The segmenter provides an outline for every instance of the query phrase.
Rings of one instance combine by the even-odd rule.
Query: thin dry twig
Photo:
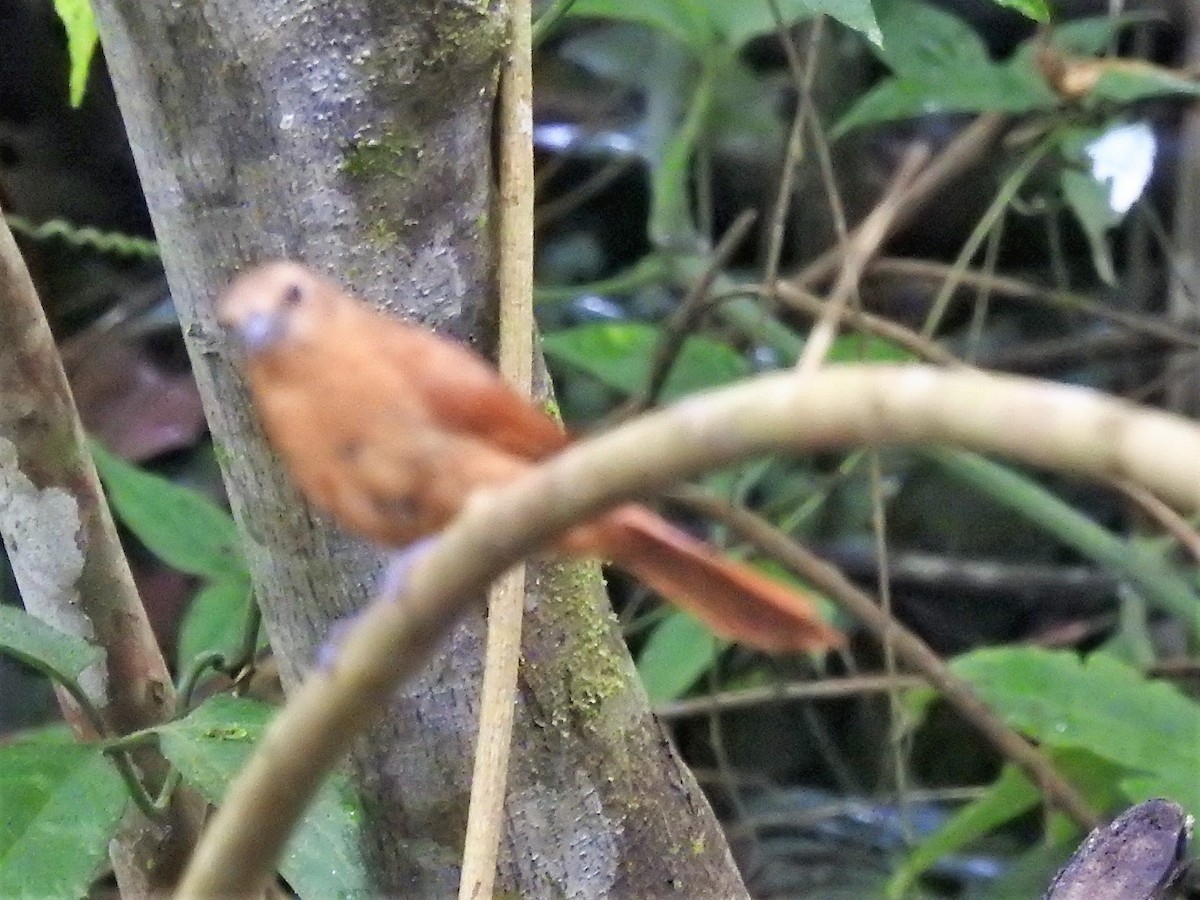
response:
[[[922,144],[910,147],[884,195],[851,236],[842,236],[841,244],[845,247],[840,272],[821,314],[811,331],[796,369],[802,375],[810,373],[822,365],[832,346],[844,311],[852,305],[857,307],[859,281],[866,265],[877,253],[903,209],[903,198],[920,168],[928,158],[928,148]],[[878,455],[872,451],[870,455],[870,474],[873,515],[872,522],[879,565],[880,595],[884,614],[891,619],[891,594],[886,561],[887,557],[885,509]],[[907,798],[907,779],[903,753],[896,751],[893,755],[895,782],[903,825],[908,829]],[[883,644],[885,669],[889,676],[896,676],[896,661],[891,641],[884,639]],[[900,698],[898,689],[887,692],[893,720],[898,720],[900,713]],[[903,740],[903,731],[896,729],[897,740]]]
[[[678,493],[695,509],[722,522],[775,559],[792,568],[837,602],[866,627],[881,644],[893,647],[899,658],[921,674],[954,708],[977,728],[1005,757],[1022,767],[1045,792],[1052,803],[1068,814],[1087,831],[1101,821],[1077,790],[1060,776],[1045,755],[1002,721],[977,695],[969,683],[952,673],[932,649],[838,571],[753,513],[730,505],[696,489],[684,489]]]
[[[939,344],[892,320],[850,307],[838,310],[838,317],[842,324],[852,327],[864,333],[884,338],[928,361],[946,366],[965,365],[955,355],[946,350]],[[815,318],[825,316],[828,302],[790,282],[781,281],[776,284],[777,295],[789,308]]]
[[[531,393],[534,321],[532,308],[534,195],[531,51],[531,10],[529,0],[512,0],[509,52],[502,69],[499,96],[500,157],[499,174],[499,287],[500,303],[499,370],[508,383],[525,396]],[[493,897],[512,736],[525,595],[526,565],[518,562],[491,587],[488,603],[488,630],[481,696],[481,709],[459,891],[460,900],[477,900]]]
[[[1122,493],[1148,517],[1155,522],[1196,560],[1200,563],[1200,535],[1190,523],[1156,496],[1137,484],[1126,480],[1114,481],[1113,486]]]
[[[988,289],[996,294],[1013,298],[1040,302],[1059,308],[1080,312],[1140,334],[1144,334],[1176,346],[1195,349],[1200,348],[1200,335],[1172,325],[1160,318],[1132,313],[1096,301],[1086,296],[1052,288],[1045,288],[1017,278],[984,273],[966,269],[956,275],[962,285]],[[952,275],[953,267],[944,263],[921,260],[895,259],[879,259],[868,265],[868,274],[882,274],[941,281]]]
[[[728,691],[673,701],[656,705],[654,712],[660,719],[669,720],[709,714],[715,711],[727,711],[786,701],[829,699],[918,687],[927,683],[925,679],[915,676],[862,675],[829,678],[807,682],[794,682]]]
[[[732,223],[714,249],[700,277],[694,281],[661,330],[661,335],[650,363],[649,372],[644,388],[609,415],[607,424],[622,420],[650,408],[657,400],[674,364],[697,320],[708,307],[709,293],[713,284],[747,235],[757,217],[755,210],[746,210]]]
[[[785,51],[797,97],[784,160],[769,225],[767,252],[763,282],[769,286],[775,283],[779,269],[786,221],[791,204],[796,170],[805,155],[803,139],[805,123],[815,111],[812,89],[819,62],[819,51],[825,28],[825,16],[818,16],[812,21],[808,38],[807,65],[802,64],[778,4],[778,0],[770,0],[771,11],[775,19],[776,33]]]
[[[1007,122],[1007,117],[997,114],[988,114],[979,117],[938,154],[914,180],[900,200],[899,209],[891,224],[892,233],[910,221],[947,185],[978,161],[998,140]],[[840,265],[848,244],[844,242],[826,251],[789,280],[810,289],[830,278]]]
[[[633,154],[613,159],[584,181],[552,200],[537,206],[534,227],[538,230],[545,229],[566,216],[603,191],[626,173],[632,170],[638,159]]]
[[[859,308],[858,287],[864,267],[877,253],[892,228],[892,222],[901,212],[901,198],[928,157],[928,148],[922,144],[910,147],[883,196],[852,236],[840,233],[840,243],[845,246],[840,273],[818,320],[811,330],[797,368],[800,374],[810,373],[822,365],[834,342],[842,313],[852,305]],[[877,451],[869,454],[873,528],[878,562],[881,605],[885,615],[891,618],[891,594],[887,563],[886,524],[881,472]],[[902,822],[906,832],[910,830],[907,802],[907,778],[904,760],[906,755],[896,746],[892,755],[895,784]],[[886,675],[893,677],[897,675],[895,654],[891,642],[885,639],[883,645]],[[889,705],[893,721],[899,721],[901,703],[898,689],[888,691]],[[905,740],[902,729],[894,729],[895,741]]]
[[[811,372],[825,360],[836,334],[837,323],[856,291],[864,268],[875,255],[886,238],[894,229],[894,223],[903,211],[903,201],[919,168],[924,164],[928,151],[924,146],[915,145],[906,154],[885,195],[866,218],[845,241],[840,272],[819,320],[811,331],[796,369],[801,373]],[[778,290],[778,286],[768,285],[768,290]]]

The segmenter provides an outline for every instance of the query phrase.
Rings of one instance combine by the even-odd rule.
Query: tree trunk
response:
[[[490,128],[505,9],[467,2],[305,2],[258,4],[221,0],[180,4],[166,0],[95,0],[101,35],[158,236],[269,632],[287,686],[296,684],[332,621],[367,602],[381,560],[377,551],[341,533],[304,505],[265,447],[212,308],[215,292],[242,264],[274,257],[298,258],[330,273],[379,305],[460,335],[481,335],[493,298],[488,226]],[[522,896],[739,896],[745,893],[713,814],[691,776],[654,722],[591,565],[548,564],[531,567],[521,682],[498,890]],[[369,809],[368,857],[381,892],[443,897],[455,885],[464,834],[482,655],[482,615],[458,629],[439,661],[398,696],[383,722],[363,740],[353,762]]]

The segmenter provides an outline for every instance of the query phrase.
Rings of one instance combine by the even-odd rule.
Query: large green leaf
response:
[[[990,111],[1021,112],[1055,107],[1060,101],[1038,73],[1031,54],[1016,54],[1010,63],[994,63],[981,39],[965,22],[950,14],[915,0],[884,0],[876,5],[884,38],[880,56],[895,74],[861,97],[836,124],[832,135],[837,136],[854,127],[935,113]]]
[[[128,800],[124,784],[98,745],[77,743],[62,734],[0,746],[0,898],[84,897],[107,853],[108,842],[115,833]]]
[[[1055,108],[1062,103],[1039,70],[1037,55],[1043,47],[1040,37],[1026,41],[1006,62],[993,62],[983,42],[965,22],[928,4],[911,0],[876,0],[884,40],[879,55],[895,74],[861,97],[831,130],[835,138],[853,127],[933,113],[986,111],[1018,113]],[[1200,84],[1166,69],[1129,63],[1109,66],[1088,94],[1089,99],[1126,103],[1154,95],[1200,95]],[[1133,16],[1108,19],[1081,20],[1058,27],[1049,38],[1053,47],[1073,57],[1096,55],[1107,46],[1115,32],[1135,20]],[[1020,1],[1020,5],[1034,7],[1041,3]]]
[[[673,610],[653,630],[637,658],[638,671],[652,703],[666,702],[683,696],[714,663],[721,648],[722,644],[706,626],[688,614]]]
[[[0,606],[0,650],[43,672],[51,672],[63,678],[74,680],[89,666],[99,661],[103,656],[101,649],[77,637],[63,633],[22,610],[7,606]]]
[[[938,78],[948,73],[961,73],[982,67],[991,68],[993,64],[983,41],[967,23],[957,17],[918,0],[882,0],[875,5],[879,12],[879,24],[883,34],[883,42],[878,52],[882,59],[896,75],[909,77],[916,81],[935,83]]]
[[[360,807],[343,777],[334,777],[324,785],[286,847],[279,871],[301,898],[351,898],[372,896],[359,850],[359,829],[363,820]],[[271,706],[246,698],[215,696],[194,710],[185,718],[156,728],[163,753],[210,803],[220,804],[230,783],[255,750],[274,711]]]
[[[296,832],[286,846],[279,871],[300,898],[317,898],[335,897],[344,900],[378,896],[377,892],[370,890],[368,877],[360,851],[360,829],[363,825],[362,808],[344,773],[335,773],[322,787],[304,815]]]
[[[1197,815],[1200,808],[1200,705],[1165,682],[1151,680],[1100,651],[1082,661],[1075,653],[1031,648],[991,648],[973,652],[953,660],[953,671],[970,681],[982,698],[1011,725],[1045,746],[1065,750],[1083,750],[1128,770],[1122,785],[1128,795],[1169,797]]]
[[[1200,82],[1169,70],[1153,66],[1130,65],[1107,67],[1089,93],[1090,98],[1106,100],[1118,103],[1126,103],[1157,96],[1200,96]]]
[[[96,466],[110,501],[120,519],[155,555],[174,568],[193,575],[214,578],[245,574],[246,568],[236,529],[230,516],[198,492],[184,488],[142,470],[115,456],[93,441],[91,447]]]
[[[556,362],[568,364],[597,379],[608,387],[625,394],[631,394],[643,389],[647,380],[652,357],[659,339],[659,329],[639,323],[589,325],[557,331],[544,336],[542,345],[546,354]],[[726,345],[701,337],[690,337],[686,341],[668,377],[660,399],[667,402],[693,392],[730,383],[746,375],[750,368],[742,357]]]

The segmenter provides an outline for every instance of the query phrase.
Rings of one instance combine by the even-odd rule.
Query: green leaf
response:
[[[84,897],[107,854],[108,843],[117,830],[128,798],[124,784],[98,745],[46,738],[0,746],[0,894],[4,898]]]
[[[1093,56],[1103,54],[1121,30],[1132,25],[1152,21],[1155,15],[1149,11],[1140,11],[1116,16],[1097,16],[1057,24],[1048,36],[1051,46],[1070,56]],[[1038,38],[1025,41],[1018,53],[1028,54],[1031,67],[1038,47]]]
[[[718,34],[733,47],[739,48],[755,36],[775,33],[778,28],[769,0],[703,0],[709,18]],[[882,41],[882,34],[870,0],[778,0],[778,7],[785,26],[824,14],[861,33],[878,46]]]
[[[1044,83],[1001,67],[949,72],[931,82],[902,77],[885,81],[865,94],[837,122],[832,132],[835,138],[853,128],[936,113],[993,111],[1017,114],[1036,110],[1053,108],[1059,101]]]
[[[883,0],[876,5],[884,38],[880,56],[895,74],[864,95],[840,119],[831,133],[835,137],[854,127],[934,113],[992,111],[1018,113],[1056,107],[1060,101],[1038,73],[1033,58],[1032,43],[1028,43],[1006,64],[993,63],[983,42],[965,22],[930,5],[909,0]]]
[[[1124,216],[1113,210],[1109,202],[1110,188],[1087,173],[1067,168],[1060,171],[1060,187],[1067,204],[1080,224],[1088,240],[1094,266],[1099,277],[1106,283],[1115,287],[1116,279],[1111,248],[1107,236],[1109,230],[1121,222]]]
[[[917,82],[935,84],[939,78],[949,73],[964,73],[981,68],[994,68],[986,47],[981,39],[967,23],[957,17],[918,0],[882,0],[876,4],[884,41],[878,53],[893,72]]]
[[[54,7],[66,30],[70,63],[69,84],[70,105],[76,109],[81,105],[85,92],[92,58],[98,42],[98,34],[92,9],[88,0],[54,0]]]
[[[905,897],[918,876],[927,870],[939,859],[948,854],[962,849],[986,834],[1036,806],[1041,801],[1040,793],[1015,766],[1007,765],[994,783],[978,798],[953,815],[940,829],[921,842],[894,873],[887,889],[887,897],[897,899]]]
[[[183,718],[155,728],[163,754],[179,769],[183,775],[210,803],[219,804],[229,783],[246,762],[260,739],[274,711],[269,705],[250,699],[219,695],[207,700]]]
[[[189,606],[180,627],[177,655],[179,669],[184,672],[192,660],[207,651],[221,651],[228,658],[239,649],[252,591],[249,577],[234,576],[212,581],[198,592]]]
[[[572,366],[595,378],[608,387],[624,394],[632,394],[643,389],[648,378],[650,363],[659,338],[659,329],[639,323],[589,325],[553,332],[543,337],[543,351],[554,361]],[[741,356],[726,345],[703,337],[694,336],[687,339],[665,383],[661,399],[668,402],[690,393],[731,383],[748,374],[749,366]]]
[[[640,0],[632,3],[627,0],[576,0],[568,15],[620,20],[644,25],[668,35],[702,54],[714,43],[715,35],[704,4],[695,0]]]
[[[954,671],[971,682],[984,701],[1013,726],[1048,748],[1084,751],[1125,768],[1129,776],[1122,789],[1142,795],[1170,797],[1194,814],[1200,813],[1200,784],[1195,777],[1200,768],[1200,706],[1169,684],[1144,678],[1139,672],[1098,651],[1082,661],[1074,653],[1027,648],[994,648],[976,651],[958,658],[951,664]]]
[[[1105,69],[1087,96],[1091,98],[1108,100],[1117,103],[1125,103],[1156,96],[1200,96],[1200,82],[1156,66],[1131,64],[1124,66],[1115,66]]]
[[[181,572],[217,579],[231,575],[243,575],[247,571],[236,529],[230,516],[198,492],[178,486],[160,477],[148,473],[111,454],[93,440],[91,447],[96,466],[114,510],[124,524],[161,560]]]
[[[344,777],[334,777],[323,786],[285,849],[280,871],[300,898],[342,897],[351,898],[372,896],[359,849],[359,832],[363,814]],[[183,719],[156,727],[163,753],[210,803],[219,804],[233,778],[244,766],[259,743],[275,710],[270,706],[254,700],[221,695],[209,699]]]
[[[335,773],[321,788],[286,847],[280,865],[280,872],[295,892],[302,898],[366,898],[379,896],[371,888],[360,850],[360,830],[363,826],[362,808],[344,773]]]
[[[0,606],[0,650],[44,673],[52,673],[61,679],[74,680],[87,668],[103,659],[103,650],[77,637],[63,633],[22,610],[7,606]]]
[[[828,362],[865,362],[888,363],[918,361],[915,354],[893,342],[879,336],[850,334],[836,337],[826,358]]]
[[[683,696],[714,663],[723,643],[704,625],[686,613],[674,610],[653,630],[637,659],[637,667],[652,704],[666,702]]]
[[[962,851],[981,838],[1036,807],[1042,800],[1041,792],[1017,766],[1008,763],[985,793],[956,812],[940,829],[917,845],[896,872],[888,886],[888,898],[904,897],[916,878],[947,854]],[[1052,754],[1052,761],[1060,774],[1076,787],[1098,808],[1106,810],[1118,804],[1121,798],[1115,788],[1121,768],[1083,751],[1058,751]],[[1073,838],[1079,829],[1064,816],[1057,814],[1054,828]]]
[[[1042,23],[1048,22],[1050,18],[1050,10],[1045,0],[993,0],[1000,6],[1013,9],[1029,18]]]

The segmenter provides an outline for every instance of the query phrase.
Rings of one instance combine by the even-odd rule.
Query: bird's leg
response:
[[[342,617],[334,621],[329,629],[328,636],[317,648],[315,656],[315,666],[320,671],[327,672],[332,669],[339,655],[341,645],[351,627],[360,614],[355,613],[348,616]]]
[[[392,554],[377,587],[376,598],[384,600],[394,600],[404,592],[413,566],[419,558],[431,550],[437,539],[436,535],[417,540],[406,547]]]
[[[392,554],[378,584],[373,601],[390,602],[402,594],[406,587],[414,563],[432,548],[436,540],[435,536],[421,539]],[[316,665],[319,670],[328,671],[336,661],[340,647],[351,626],[358,617],[356,613],[338,619],[330,626],[328,638],[316,650]]]

